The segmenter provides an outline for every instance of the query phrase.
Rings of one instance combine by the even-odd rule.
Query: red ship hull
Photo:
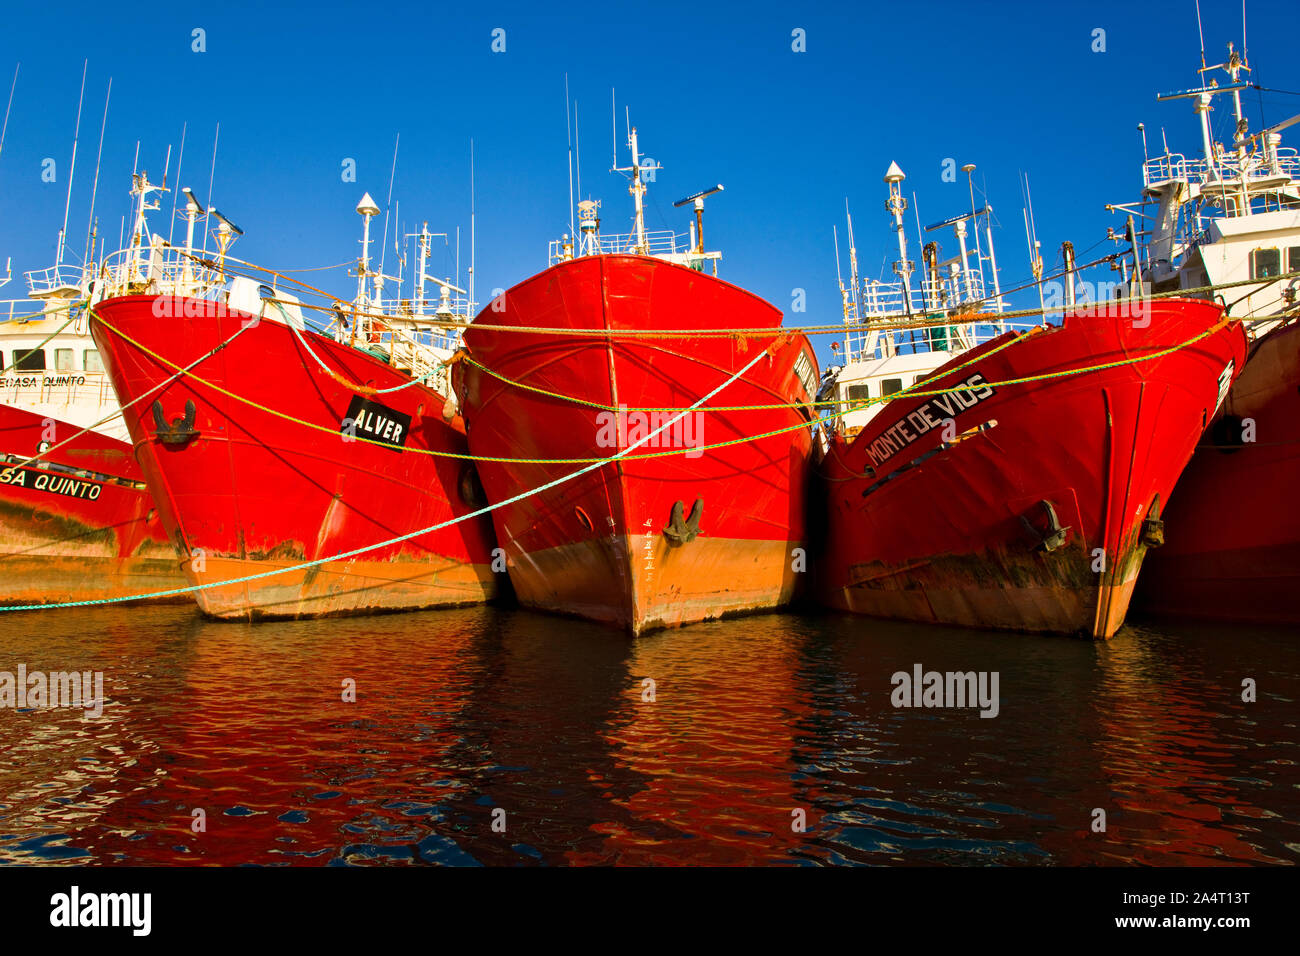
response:
[[[191,583],[208,586],[195,593],[203,612],[222,619],[287,618],[402,610],[482,602],[496,595],[490,523],[482,516],[340,560],[322,560],[452,520],[474,510],[472,467],[463,459],[423,454],[423,450],[466,454],[463,426],[443,420],[444,397],[419,383],[380,396],[366,391],[400,386],[410,379],[377,358],[307,330],[302,335],[333,374],[321,369],[287,325],[264,319],[231,339],[252,318],[236,310],[187,308],[186,300],[163,298],[161,313],[178,318],[155,318],[156,296],[129,296],[103,301],[92,316],[91,329],[120,400],[126,404],[214,350],[189,373],[163,386],[125,414],[138,459],[167,529],[188,557],[183,567]],[[194,438],[162,440],[152,403],[156,401],[164,423],[182,417],[192,401]],[[319,560],[312,566],[224,586],[220,583]],[[355,435],[390,441],[398,450],[355,439]]]
[[[29,465],[22,464],[46,442],[58,444],[81,429],[10,406],[0,404],[0,602],[8,606],[114,599],[184,586],[178,558],[160,520],[128,444],[88,431]]]
[[[1166,513],[1166,546],[1150,558],[1135,597],[1135,606],[1141,610],[1173,616],[1266,623],[1300,623],[1300,510],[1291,503],[1300,479],[1300,324],[1277,328],[1254,343],[1246,365],[1179,482]]]
[[[1245,359],[1245,339],[1239,323],[1222,323],[1218,307],[1193,300],[1149,304],[1143,318],[1070,314],[1060,326],[1005,335],[959,356],[939,370],[930,391],[972,382],[966,401],[917,397],[892,401],[852,442],[835,439],[823,465],[822,489],[828,500],[827,545],[818,574],[827,604],[869,615],[986,628],[1110,637],[1123,623],[1147,546],[1159,543],[1159,516],[1208,419]],[[1208,337],[1163,357],[1080,374],[999,387],[996,383],[1126,360],[1177,346],[1218,325]],[[941,428],[946,405],[954,425]]]
[[[484,489],[493,505],[584,468],[543,460],[609,458],[674,417],[671,413],[610,412],[610,408],[688,408],[758,358],[758,362],[703,407],[621,459],[492,512],[517,597],[525,606],[586,617],[636,632],[780,606],[791,600],[804,561],[806,488],[811,440],[808,404],[816,382],[816,360],[806,339],[780,332],[781,312],[759,298],[708,275],[649,256],[603,255],[566,260],[509,290],[477,318],[464,335],[468,355],[495,376],[464,360],[453,369],[475,455],[540,461],[479,464]],[[750,337],[627,337],[620,330],[770,328]],[[591,335],[486,330],[483,325],[591,330]],[[708,411],[708,406],[789,405],[805,406],[746,411]],[[593,407],[528,391],[530,387],[592,403]],[[732,441],[727,448],[705,450],[700,446]]]

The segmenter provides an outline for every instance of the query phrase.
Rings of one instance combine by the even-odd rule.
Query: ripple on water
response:
[[[831,615],[772,615],[705,624],[633,639],[586,623],[488,608],[368,618],[254,625],[207,622],[189,608],[171,607],[13,615],[0,620],[0,670],[103,670],[108,701],[97,719],[69,710],[0,710],[0,861],[60,864],[198,863],[282,865],[885,864],[1289,863],[1298,857],[1295,700],[1300,692],[1300,654],[1289,634],[1266,631],[1131,627],[1107,644],[922,627]],[[890,676],[917,663],[935,670],[997,670],[1001,713],[893,708]],[[1240,701],[1242,675],[1259,675],[1259,702]],[[1093,832],[1097,810],[1105,811],[1106,831]]]

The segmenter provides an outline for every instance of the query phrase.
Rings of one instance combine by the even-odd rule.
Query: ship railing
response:
[[[577,256],[608,254],[676,255],[690,251],[690,241],[688,235],[675,233],[671,230],[648,230],[644,233],[645,244],[641,245],[635,232],[623,234],[611,234],[591,233],[581,236],[576,244],[570,239],[552,240],[549,245],[548,262],[552,264]]]
[[[426,296],[421,304],[411,297],[395,298],[371,299],[372,308],[397,317],[419,320],[443,322],[458,321],[467,323],[475,311],[475,305],[464,296],[449,297],[446,301],[446,309],[441,298],[437,296]]]
[[[389,339],[390,364],[417,379],[426,382],[444,394],[448,394],[449,370],[447,361],[458,346],[458,341],[442,340],[434,342],[425,342],[402,337]]]
[[[43,269],[30,271],[24,274],[30,294],[34,297],[42,298],[64,293],[75,294],[83,285],[85,271],[83,267],[66,264],[60,264]]]
[[[461,342],[461,329],[417,328],[412,329],[389,326],[386,335],[393,346],[419,350],[429,348],[453,351],[459,347]],[[384,323],[384,319],[376,317],[375,322]]]
[[[32,299],[12,299],[10,300],[0,300],[0,323],[22,321],[29,321],[40,318],[44,313],[44,302]]]
[[[847,332],[845,338],[845,353],[848,361],[868,361],[881,359],[894,355],[939,351],[948,352],[968,349],[993,339],[1009,330],[1021,330],[1033,327],[1033,322],[1007,322],[999,320],[989,322],[931,326],[912,329],[890,329],[884,330],[858,329]]]
[[[185,296],[196,298],[213,298],[221,292],[226,279],[219,270],[200,264],[181,250],[157,247],[118,250],[104,257],[96,271],[99,297],[145,292],[151,294]]]
[[[911,312],[948,309],[967,304],[974,304],[987,311],[1001,311],[1001,304],[986,293],[985,279],[978,271],[970,270],[964,274],[946,274],[937,279],[929,279],[912,285],[910,298]],[[890,283],[867,280],[861,287],[861,314],[864,319],[885,319],[904,316],[909,312],[903,284],[899,282]]]
[[[1172,153],[1149,159],[1143,165],[1144,186],[1148,187],[1155,183],[1159,183],[1174,180],[1184,180],[1188,178],[1186,157],[1180,153]]]
[[[460,344],[462,329],[468,325],[473,314],[473,304],[466,297],[448,299],[445,308],[441,299],[427,299],[420,308],[411,299],[375,300],[368,305],[366,312],[371,322],[385,327],[392,342],[406,341],[418,346],[454,351]]]
[[[1170,154],[1150,159],[1143,165],[1144,185],[1148,187],[1170,181],[1181,181],[1197,185],[1214,185],[1241,181],[1244,175],[1246,182],[1284,177],[1294,180],[1300,176],[1300,155],[1293,147],[1278,147],[1272,163],[1257,162],[1242,164],[1234,154],[1226,154],[1218,159],[1212,168],[1204,159],[1188,159],[1182,154]]]

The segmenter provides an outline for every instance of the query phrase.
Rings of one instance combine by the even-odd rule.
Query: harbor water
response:
[[[217,623],[179,606],[12,613],[0,617],[0,671],[102,673],[102,713],[51,707],[0,707],[0,861],[57,864],[333,864],[646,865],[1295,864],[1300,854],[1299,648],[1289,631],[1137,622],[1109,642],[965,631],[819,613],[766,615],[702,624],[633,638],[595,624],[498,608],[264,624]],[[996,673],[996,716],[973,706],[903,707],[895,677],[921,671]]]

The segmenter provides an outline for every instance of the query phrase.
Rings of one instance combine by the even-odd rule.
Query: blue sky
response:
[[[360,222],[353,210],[364,189],[385,206],[395,137],[401,135],[394,192],[405,227],[462,234],[462,263],[469,261],[470,139],[475,151],[478,299],[544,268],[547,242],[569,228],[564,77],[578,106],[583,192],[603,200],[604,230],[623,231],[632,216],[624,179],[611,173],[611,86],[618,100],[620,164],[627,161],[621,118],[628,107],[645,153],[664,165],[649,190],[647,226],[685,231],[689,216],[671,202],[715,182],[727,187],[706,209],[709,246],[723,251],[720,275],[768,299],[801,324],[839,321],[832,232],[850,201],[863,273],[875,277],[896,256],[880,179],[891,159],[903,166],[925,224],[968,209],[966,181],[943,182],[943,161],[972,162],[1001,223],[995,234],[1004,288],[1028,276],[1019,173],[1029,174],[1039,234],[1049,263],[1067,238],[1083,253],[1121,222],[1104,204],[1136,199],[1140,182],[1140,120],[1155,154],[1163,125],[1175,151],[1198,152],[1198,133],[1188,101],[1157,105],[1154,94],[1195,85],[1199,46],[1193,2],[1103,3],[730,4],[514,5],[183,3],[134,8],[99,3],[10,8],[0,43],[0,109],[21,63],[0,164],[0,264],[11,255],[15,273],[52,264],[63,209],[83,59],[89,62],[69,232],[74,261],[83,251],[106,83],[113,81],[97,203],[102,232],[116,242],[138,140],[141,167],[159,179],[169,143],[174,147],[168,186],[188,185],[206,198],[215,125],[221,123],[212,202],[246,231],[234,253],[280,270],[330,265],[356,256]],[[1294,56],[1294,3],[1250,0],[1247,28],[1254,79],[1266,87],[1300,91]],[[1202,0],[1208,62],[1223,60],[1227,41],[1241,42],[1241,4]],[[1249,94],[1251,130],[1300,112],[1300,96]],[[340,270],[303,276],[344,294],[355,286]],[[806,313],[790,313],[795,288],[806,290]],[[40,180],[45,157],[56,160],[57,182]],[[175,168],[183,122],[188,130],[179,182]],[[357,182],[342,181],[343,159],[356,160]],[[206,30],[206,52],[192,52],[194,28]],[[435,256],[435,271],[451,274],[451,252]],[[791,50],[794,29],[805,30],[806,53]],[[1225,100],[1212,117],[1221,129],[1231,123]],[[505,53],[490,49],[496,28],[505,30]],[[171,195],[152,223],[165,232]],[[1091,51],[1097,28],[1105,30],[1105,53]],[[17,278],[0,296],[19,294]],[[1300,143],[1294,128],[1282,145]]]

